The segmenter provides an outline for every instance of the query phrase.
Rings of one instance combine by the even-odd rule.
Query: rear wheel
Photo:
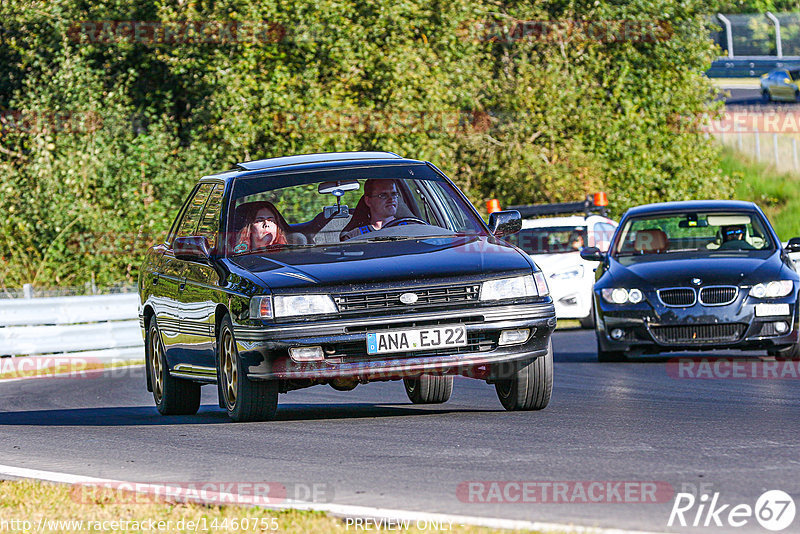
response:
[[[146,362],[149,370],[154,401],[159,412],[163,415],[191,415],[196,414],[199,408],[201,396],[201,385],[195,382],[170,376],[161,337],[156,318],[152,317],[148,325],[147,338]]]
[[[496,394],[504,408],[509,411],[532,410],[540,410],[547,406],[551,397],[553,384],[553,356],[552,341],[548,340],[547,353],[520,369],[510,378],[495,381]]]
[[[443,403],[450,399],[453,388],[453,376],[448,376],[422,375],[423,376],[412,378],[404,378],[404,387],[409,399],[415,404],[434,404]]]
[[[248,378],[235,341],[230,317],[226,315],[222,320],[218,337],[218,377],[224,405],[230,418],[235,422],[262,421],[273,419],[277,410],[278,398],[278,380],[258,381],[253,381]]]
[[[770,93],[767,89],[763,89],[762,92],[762,99],[764,102],[768,102],[771,101],[771,97]]]

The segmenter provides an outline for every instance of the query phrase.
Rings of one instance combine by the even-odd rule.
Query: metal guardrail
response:
[[[0,356],[47,355],[62,355],[81,356],[98,361],[105,361],[125,359],[142,359],[144,354],[142,337],[138,319],[138,295],[134,293],[110,295],[0,300]]]

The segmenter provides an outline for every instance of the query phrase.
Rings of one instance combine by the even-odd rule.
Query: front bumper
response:
[[[423,374],[457,374],[490,380],[508,375],[547,352],[548,341],[556,325],[555,311],[552,302],[491,306],[458,310],[414,313],[399,315],[257,327],[235,326],[234,331],[239,353],[245,364],[250,379],[313,380],[328,380],[340,378],[364,380],[388,380]],[[466,348],[376,355],[366,355],[366,333],[375,331],[449,324],[462,324],[466,326],[469,344]],[[325,361],[297,363],[288,356],[288,348],[322,345],[325,353]],[[527,328],[531,331],[528,341],[516,345],[498,346],[497,341],[501,330]]]
[[[785,348],[798,342],[800,329],[798,321],[797,295],[793,294],[784,298],[758,299],[748,296],[746,291],[741,291],[736,300],[730,304],[722,306],[705,306],[699,303],[684,308],[664,306],[649,294],[641,303],[634,305],[616,305],[607,303],[595,292],[597,338],[601,349],[608,351],[661,352],[682,350],[697,351],[724,349],[747,350],[765,350]],[[758,303],[788,305],[789,313],[785,315],[756,316],[756,307]],[[779,334],[774,325],[779,322],[786,323],[788,330]],[[611,334],[615,329],[624,333],[621,339],[614,339]]]

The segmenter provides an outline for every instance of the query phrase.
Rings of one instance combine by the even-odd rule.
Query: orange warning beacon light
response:
[[[608,200],[607,196],[605,192],[598,192],[594,193],[593,204],[598,207],[608,207]]]
[[[492,213],[501,211],[501,207],[498,199],[489,199],[486,204],[487,208],[487,212],[490,214]]]

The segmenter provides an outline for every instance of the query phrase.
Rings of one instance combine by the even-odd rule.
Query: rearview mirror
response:
[[[173,243],[173,251],[176,259],[188,261],[208,262],[211,254],[208,239],[204,236],[188,236],[184,237],[176,237]]]
[[[522,222],[520,213],[515,210],[508,210],[495,212],[490,214],[488,225],[492,234],[498,237],[502,237],[514,234],[520,231],[522,227]]]
[[[580,251],[580,255],[582,259],[589,261],[603,261],[605,255],[596,247],[585,247]]]
[[[800,252],[800,237],[795,237],[791,239],[790,239],[787,245],[785,250],[792,253],[796,252]]]
[[[357,180],[350,180],[348,181],[330,181],[319,184],[318,189],[318,193],[323,194],[333,194],[334,196],[341,197],[344,193],[344,192],[357,190],[361,187]]]

